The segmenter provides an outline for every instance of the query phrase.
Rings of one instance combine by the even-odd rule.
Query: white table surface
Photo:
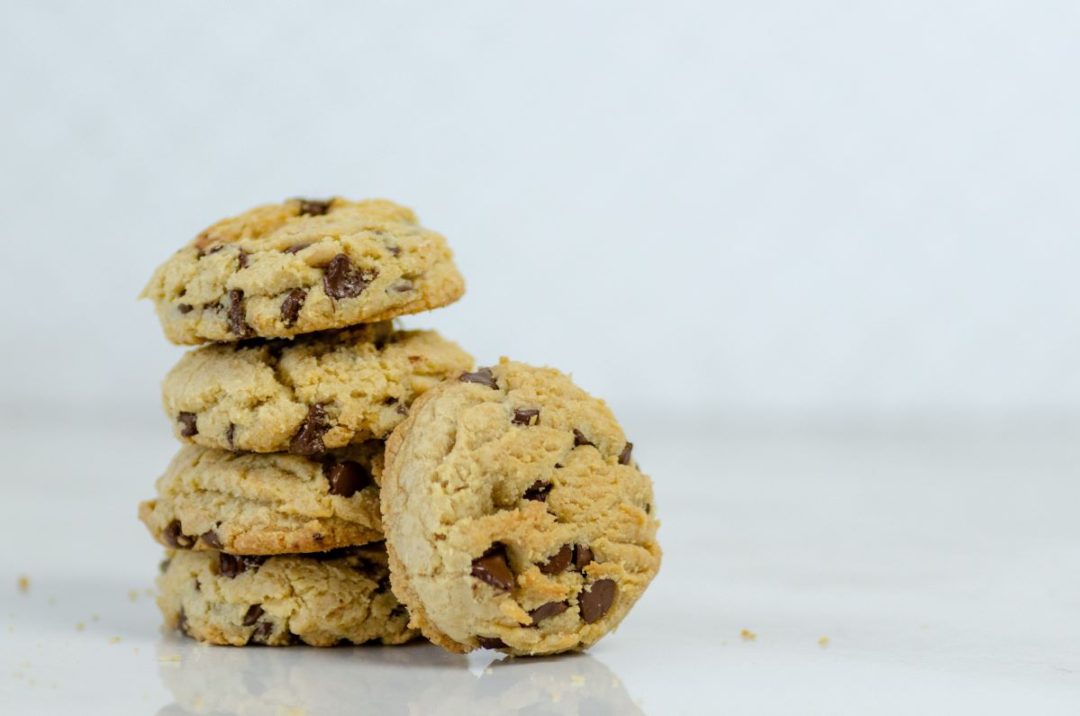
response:
[[[174,448],[162,418],[135,419],[72,416],[58,424],[14,416],[0,435],[3,492],[0,514],[0,714],[498,714],[520,709],[534,714],[1080,713],[1080,443],[1077,430],[1057,427],[758,430],[704,421],[630,420],[636,455],[656,481],[665,557],[660,576],[620,629],[584,655],[492,662],[489,652],[460,658],[423,644],[406,647],[243,649],[205,647],[162,631],[150,592],[160,554],[133,515]]]

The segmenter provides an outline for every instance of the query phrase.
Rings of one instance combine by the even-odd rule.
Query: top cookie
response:
[[[448,305],[464,294],[464,284],[443,236],[419,226],[414,212],[387,200],[352,201],[335,198],[324,201],[293,199],[280,204],[262,206],[210,226],[158,268],[141,295],[153,300],[168,340],[178,344],[197,344],[209,341],[234,341],[256,337],[283,337],[377,321]]]
[[[632,460],[632,447],[606,405],[574,385],[567,376],[553,369],[536,368],[503,359],[499,364],[439,385],[419,397],[387,443],[381,499],[394,590],[427,638],[454,652],[489,646],[520,654],[545,654],[587,647],[616,627],[660,568],[651,483]]]

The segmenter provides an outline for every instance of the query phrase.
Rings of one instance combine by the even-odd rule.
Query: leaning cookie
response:
[[[422,395],[388,442],[382,488],[383,516],[394,590],[426,637],[452,651],[464,652],[479,647],[501,648],[514,654],[546,654],[588,647],[617,626],[654,577],[661,563],[651,483],[632,460],[632,448],[606,405],[575,386],[567,376],[553,370],[503,360],[496,367],[462,375]]]
[[[210,226],[156,270],[142,295],[153,300],[168,340],[178,344],[195,344],[211,341],[234,341],[255,337],[283,337],[377,321],[448,305],[464,294],[464,284],[443,236],[419,226],[413,211],[385,200],[350,201],[335,197],[326,201],[294,200],[259,207]]]
[[[417,636],[408,626],[409,616],[388,588],[385,550],[379,545],[317,555],[262,557],[240,557],[223,553],[178,551],[169,553],[158,581],[158,604],[169,628],[176,628],[195,639],[214,644],[241,646],[253,643],[277,646],[301,643],[318,646],[379,641],[384,644],[401,644]]]
[[[383,443],[374,441],[330,453],[317,460],[288,454],[235,453],[192,446],[183,447],[157,482],[157,498],[140,504],[139,515],[157,541],[173,549],[220,550],[235,554],[257,555],[324,551],[382,539],[377,479],[381,474]]]
[[[187,352],[165,378],[162,390],[164,406],[179,439],[208,447],[259,452],[287,451],[307,456],[369,439],[386,437],[404,417],[413,400],[430,387],[473,366],[472,356],[432,331],[395,331],[390,321],[331,332],[301,336],[294,339],[208,346]]]

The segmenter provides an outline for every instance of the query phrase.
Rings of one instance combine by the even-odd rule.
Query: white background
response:
[[[162,340],[149,305],[134,300],[154,266],[208,223],[256,204],[296,195],[386,196],[407,204],[450,239],[470,286],[462,303],[409,324],[439,327],[487,362],[502,354],[564,368],[619,407],[773,416],[1075,413],[1080,402],[1079,202],[1080,120],[1078,6],[1070,2],[398,3],[7,3],[0,29],[0,130],[4,311],[0,393],[5,404],[46,412],[75,401],[138,410],[177,355]]]
[[[335,713],[501,713],[526,702],[546,713],[854,713],[1076,713],[1080,702],[1080,422],[1080,86],[1080,6],[1073,2],[231,2],[51,3],[20,1],[0,9],[0,543],[0,713]],[[665,558],[661,574],[620,630],[583,657],[498,664],[492,673],[433,648],[313,650],[207,649],[157,631],[160,618],[148,596],[160,552],[133,516],[176,447],[158,404],[158,382],[182,351],[165,343],[150,305],[134,300],[153,268],[210,222],[263,202],[334,194],[400,200],[449,238],[469,287],[461,303],[405,322],[438,328],[487,363],[502,355],[563,368],[616,409],[656,485]]]

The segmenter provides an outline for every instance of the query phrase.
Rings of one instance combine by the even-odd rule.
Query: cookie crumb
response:
[[[80,632],[84,631],[85,629],[85,623],[83,622],[79,622],[75,625],[75,629]]]
[[[128,591],[128,597],[131,602],[136,602],[139,596],[136,590],[133,589]]]
[[[109,639],[109,644],[117,644],[121,642],[121,637],[117,636],[114,636]]]
[[[578,674],[573,674],[570,678],[570,682],[575,686],[584,686],[586,682],[585,676]]]
[[[741,638],[745,641],[755,641],[758,635],[749,629],[743,628],[740,633]]]
[[[28,593],[30,586],[30,580],[28,576],[24,575],[20,575],[17,580],[17,584],[18,590],[22,593]]]
[[[91,620],[94,622],[98,622],[100,618],[98,614],[97,615],[96,613],[91,615]]]
[[[157,660],[162,663],[181,663],[181,656],[178,654],[168,654],[166,655],[160,655]]]
[[[817,641],[818,645],[822,648],[826,648],[830,645],[830,640],[828,636],[822,635]]]
[[[55,606],[57,602],[56,597],[54,596],[50,596],[47,600],[47,604],[50,606]]]

